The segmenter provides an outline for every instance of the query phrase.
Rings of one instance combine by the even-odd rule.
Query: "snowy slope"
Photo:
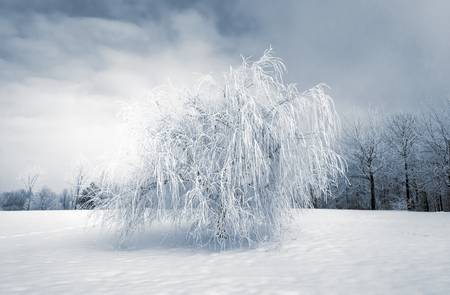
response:
[[[168,229],[161,227],[149,233],[131,250],[114,250],[105,234],[99,234],[99,229],[89,225],[86,212],[0,212],[0,294],[92,294],[96,293],[123,294],[359,294],[450,294],[450,213],[388,212],[317,210],[302,211],[289,229],[281,245],[275,244],[265,245],[255,250],[234,250],[218,253],[206,250],[193,249],[181,243],[182,235],[173,233],[167,235]]]

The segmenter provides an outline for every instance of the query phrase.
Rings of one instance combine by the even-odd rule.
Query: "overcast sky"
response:
[[[322,81],[332,87],[331,93],[340,112],[371,107],[393,111],[414,110],[450,97],[450,1],[312,1],[213,1],[201,0],[197,1],[55,0],[0,0],[0,191],[18,187],[17,177],[28,167],[39,166],[45,172],[41,182],[59,190],[66,185],[72,163],[80,158],[95,159],[104,157],[114,144],[120,103],[145,96],[149,89],[168,81],[187,84],[200,73],[219,73],[240,62],[240,55],[257,57],[271,44],[275,51],[287,64],[289,81],[298,83],[300,89],[307,89]]]

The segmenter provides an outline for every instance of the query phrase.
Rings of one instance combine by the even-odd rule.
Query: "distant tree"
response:
[[[360,116],[352,114],[351,118],[344,126],[345,135],[342,140],[341,153],[345,156],[348,165],[347,174],[348,183],[343,176],[338,187],[333,192],[337,197],[334,203],[334,207],[341,208],[360,209],[369,207],[374,208],[374,204],[381,209],[405,209],[423,211],[435,211],[450,210],[450,100],[437,108],[431,108],[425,111],[420,115],[403,113],[381,117],[372,114]]]
[[[66,189],[65,189],[61,192],[60,197],[60,201],[62,209],[65,210],[70,209],[72,204],[71,197],[71,196],[68,190]]]
[[[85,188],[84,188],[81,194],[81,197],[78,199],[77,208],[84,209],[92,209],[96,207],[96,201],[100,199],[101,198],[100,194],[101,190],[94,182],[92,182]]]
[[[22,189],[22,190],[7,192],[0,194],[0,207],[4,210],[24,210],[25,207],[28,199],[28,192]]]
[[[439,110],[433,109],[426,114],[424,118],[424,135],[421,137],[424,143],[424,151],[427,158],[429,180],[427,183],[432,191],[438,195],[438,205],[441,210],[450,211],[450,100]],[[442,195],[447,195],[446,199],[447,206],[443,205]]]
[[[35,187],[42,173],[40,169],[36,167],[30,167],[20,176],[20,180],[21,180],[27,193],[27,199],[26,210],[30,210]]]
[[[413,210],[415,206],[411,194],[410,176],[411,172],[410,162],[413,155],[418,136],[417,131],[417,120],[415,115],[404,113],[402,114],[395,114],[388,118],[386,132],[386,138],[393,151],[400,157],[403,167],[406,198],[406,202],[408,210]]]
[[[34,199],[33,206],[32,208],[36,210],[52,210],[57,209],[57,198],[58,200],[57,194],[52,191],[47,187],[43,187],[36,195]]]
[[[72,208],[77,209],[78,204],[80,204],[79,200],[82,196],[83,191],[86,187],[88,183],[88,180],[85,165],[81,161],[76,164],[72,170],[71,189]]]
[[[376,194],[375,177],[376,174],[383,165],[382,158],[383,146],[382,125],[379,119],[368,113],[363,119],[359,118],[347,125],[345,129],[346,138],[346,142],[344,150],[349,167],[349,171],[348,175],[350,179],[361,178],[367,180],[369,184],[370,198],[370,209],[375,211],[377,202]]]

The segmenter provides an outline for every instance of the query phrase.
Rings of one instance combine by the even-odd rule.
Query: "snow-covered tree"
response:
[[[418,136],[417,131],[417,119],[414,115],[406,113],[396,114],[389,117],[386,130],[386,137],[394,152],[399,156],[404,172],[404,177],[406,200],[408,210],[414,209],[415,204],[411,194],[411,185],[410,181],[411,175],[411,166],[410,164],[414,155],[416,145]]]
[[[0,210],[24,210],[29,196],[28,192],[23,189],[19,190],[0,193]]]
[[[446,210],[450,211],[450,100],[443,104],[440,110],[433,109],[426,114],[423,125],[424,132],[421,138],[422,138],[424,145],[423,151],[426,158],[425,164],[427,168],[427,173],[423,176],[427,179],[426,183],[428,187],[428,190],[437,195],[439,210]],[[443,205],[447,202],[447,206]]]
[[[85,160],[81,159],[74,164],[72,166],[70,179],[70,183],[71,207],[76,210],[79,203],[79,199],[82,197],[82,193],[89,183],[89,180],[87,174],[87,170]]]
[[[71,205],[72,203],[70,194],[68,189],[63,189],[63,190],[60,194],[59,199],[61,206],[63,210],[71,209]]]
[[[32,199],[34,195],[34,190],[42,173],[41,169],[40,168],[36,166],[31,166],[33,167],[28,167],[22,174],[19,178],[23,185],[25,190],[27,193],[27,198],[26,209],[29,210],[31,209],[32,201]]]
[[[52,191],[47,187],[43,187],[40,191],[36,193],[31,206],[31,209],[36,210],[50,210],[59,209],[58,206],[58,199],[57,194]]]
[[[383,126],[379,116],[367,113],[363,118],[358,118],[348,123],[345,129],[345,152],[349,165],[349,172],[348,176],[351,182],[361,179],[366,180],[369,185],[370,199],[370,208],[375,211],[376,207],[377,201],[376,193],[375,176],[381,168],[383,164],[382,160],[383,152],[383,140],[382,131]]]
[[[157,123],[147,119],[155,115],[155,107],[136,106],[128,108],[127,117],[132,127],[128,132],[137,136],[136,145],[131,146],[135,153],[124,160],[132,165],[125,177],[119,180],[113,178],[102,185],[102,194],[110,197],[101,201],[96,206],[105,210],[107,220],[118,226],[122,243],[127,241],[134,232],[153,221],[169,219],[180,225],[188,223],[187,237],[197,245],[207,245],[223,248],[231,245],[250,246],[278,235],[284,222],[290,215],[292,206],[309,207],[315,198],[326,198],[337,176],[343,172],[345,164],[335,150],[335,143],[339,130],[338,118],[331,98],[326,91],[328,86],[321,84],[301,93],[294,84],[288,84],[283,81],[284,64],[268,50],[259,60],[252,62],[245,59],[240,67],[230,69],[221,80],[203,79],[194,89],[177,91],[184,104],[184,109],[178,113],[160,112]],[[160,89],[154,96],[160,97],[157,106],[171,99],[170,93]]]

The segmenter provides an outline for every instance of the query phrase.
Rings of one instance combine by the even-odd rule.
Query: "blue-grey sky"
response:
[[[340,112],[371,107],[392,111],[413,110],[450,97],[450,1],[367,1],[363,0],[333,1],[219,1],[195,0],[191,1],[85,0],[0,0],[0,190],[19,186],[18,175],[29,166],[40,166],[44,172],[42,182],[59,189],[66,185],[72,163],[81,157],[91,159],[104,157],[114,144],[120,102],[144,96],[149,89],[167,81],[187,84],[199,73],[218,73],[240,62],[240,56],[258,56],[271,44],[277,55],[283,58],[288,68],[288,79],[305,89],[323,81],[332,87],[331,93]]]

